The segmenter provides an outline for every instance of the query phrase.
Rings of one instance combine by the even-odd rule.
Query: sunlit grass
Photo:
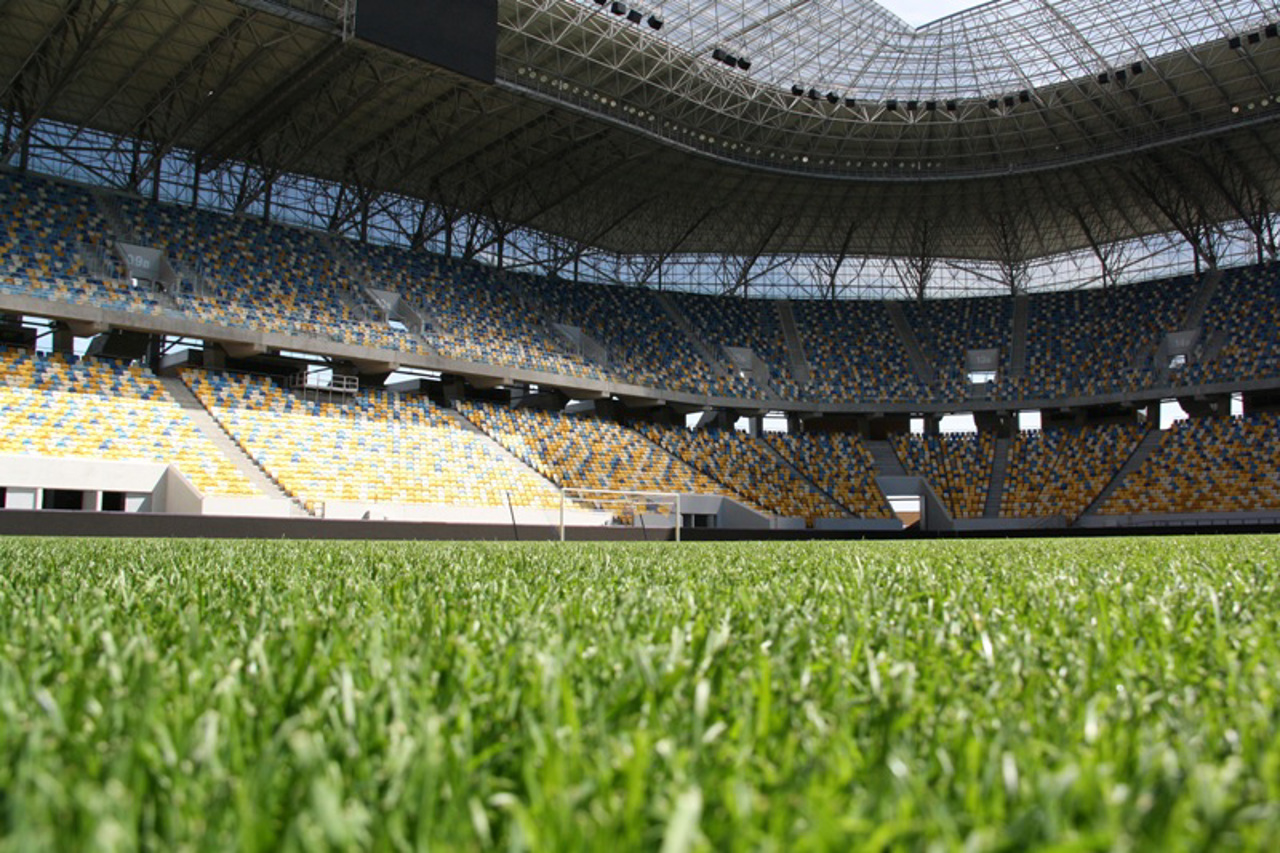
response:
[[[1243,538],[930,544],[568,545],[347,544],[0,540],[0,847],[7,849],[727,849],[731,850],[1280,849],[1280,596],[1273,538]]]

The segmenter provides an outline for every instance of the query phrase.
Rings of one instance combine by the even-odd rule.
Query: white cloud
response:
[[[897,15],[912,26],[917,27],[958,11],[982,4],[973,0],[879,0],[880,5]]]

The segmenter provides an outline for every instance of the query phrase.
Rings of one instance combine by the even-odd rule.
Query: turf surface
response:
[[[1280,849],[1280,601],[1275,538],[1239,538],[915,544],[581,545],[350,544],[0,540],[0,849],[375,849],[931,850]]]

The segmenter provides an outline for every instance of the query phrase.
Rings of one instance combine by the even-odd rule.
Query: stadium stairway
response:
[[[919,381],[926,384],[932,384],[936,378],[935,372],[928,360],[900,304],[893,300],[885,300],[884,305],[894,327],[908,354],[909,360]]]
[[[90,191],[98,209],[106,221],[109,230],[116,241],[129,242],[136,242],[136,237],[129,226],[120,208],[117,196],[105,189],[95,188]]]
[[[1014,296],[1010,354],[1008,367],[1009,373],[1012,377],[1021,377],[1025,373],[1030,302],[1028,297],[1024,295]]]
[[[268,497],[290,500],[292,517],[307,517],[312,516],[295,497],[290,495],[264,472],[236,442],[200,402],[182,380],[176,377],[160,377],[160,382],[172,398],[185,412],[192,424],[212,442],[235,467],[243,473],[260,493]]]
[[[566,355],[572,354],[603,367],[608,359],[598,360],[592,356],[604,353],[604,348],[596,342],[574,341],[561,324],[557,324],[550,319],[546,306],[526,289],[517,276],[500,273],[493,276],[493,281],[508,293],[521,312],[525,323],[535,339],[540,341],[550,352]]]
[[[368,290],[376,284],[367,263],[353,252],[346,239],[332,234],[325,234],[321,241],[338,270],[339,285],[335,290],[337,297],[356,317],[371,323],[385,323],[388,314]]]
[[[438,409],[445,414],[459,428],[479,436],[502,456],[508,459],[515,465],[533,472],[557,491],[561,491],[561,486],[550,479],[517,455],[458,410],[451,407],[442,407]]]
[[[792,306],[789,300],[783,299],[775,302],[776,311],[784,336],[792,376],[796,382],[802,385],[808,384],[811,380],[812,376],[803,345],[797,326]]]
[[[726,375],[732,373],[732,367],[727,362],[725,358],[718,357],[696,332],[690,323],[676,304],[663,293],[655,291],[653,295],[663,311],[684,336],[694,350],[717,375]]]
[[[768,452],[783,463],[799,477],[801,481],[809,485],[813,490],[827,498],[835,506],[841,509],[850,516],[858,516],[853,508],[840,501],[834,494],[824,488],[770,442],[761,440],[761,442]]]
[[[1096,515],[1098,511],[1112,494],[1123,482],[1130,473],[1138,469],[1159,444],[1163,433],[1160,429],[1150,429],[1138,444],[1129,458],[1115,475],[1081,514],[1081,517]]]
[[[875,473],[877,477],[904,477],[909,476],[898,457],[889,441],[873,441],[867,440],[865,444],[873,459]]]
[[[1000,509],[1008,467],[1011,439],[1007,438],[997,438],[993,458],[991,476],[985,501],[983,518],[998,518],[1000,514]]]
[[[1219,289],[1224,277],[1223,271],[1215,269],[1208,272],[1203,276],[1195,294],[1190,303],[1182,323],[1181,329],[1193,329],[1200,325],[1204,314]]]

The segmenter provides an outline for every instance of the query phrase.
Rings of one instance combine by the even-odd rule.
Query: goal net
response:
[[[561,542],[571,538],[575,529],[590,527],[619,527],[635,529],[645,540],[664,540],[672,538],[679,542],[681,524],[680,495],[676,493],[576,488],[563,488],[561,494],[559,531]]]

